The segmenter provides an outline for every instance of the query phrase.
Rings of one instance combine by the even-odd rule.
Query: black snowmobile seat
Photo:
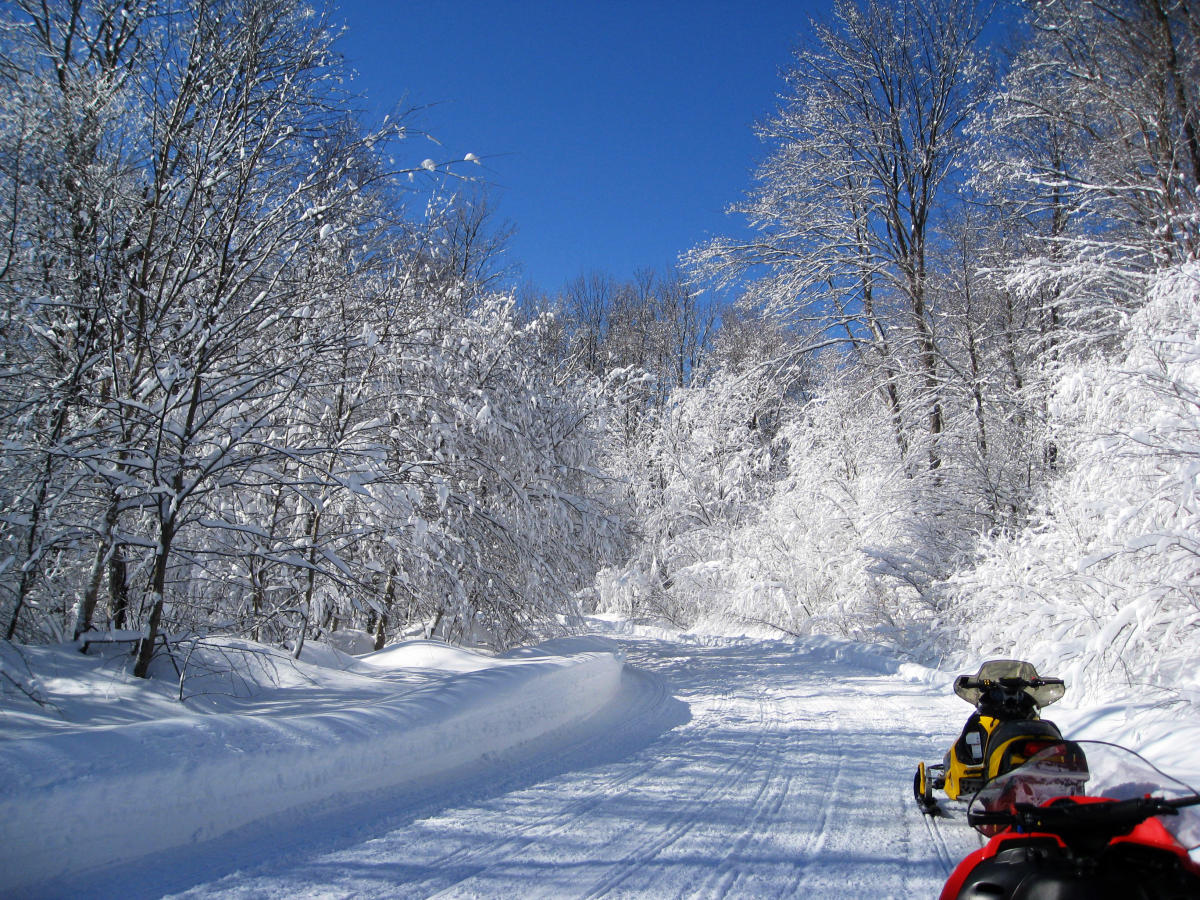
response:
[[[1058,727],[1052,721],[1040,720],[1020,720],[1003,722],[995,728],[988,739],[985,755],[988,759],[1008,742],[1016,738],[1043,738],[1061,741],[1063,737]],[[1013,767],[1010,750],[1006,750],[995,774],[1006,772]]]

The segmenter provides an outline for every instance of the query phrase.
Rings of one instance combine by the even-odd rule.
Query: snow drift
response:
[[[174,717],[86,728],[54,720],[21,732],[22,716],[6,714],[6,733],[19,738],[0,741],[0,892],[126,860],[171,847],[208,840],[260,819],[294,810],[347,802],[379,790],[421,783],[542,736],[596,712],[616,695],[623,663],[619,650],[593,641],[511,658],[493,658],[425,642],[413,642],[356,661],[328,649],[326,659],[341,657],[343,669],[322,685],[325,666],[306,665],[299,683],[254,689],[256,712],[196,712],[193,705],[178,703]],[[119,823],[119,832],[109,839],[97,839],[100,822]],[[71,649],[43,650],[75,666]],[[96,661],[73,655],[95,672]],[[348,675],[359,688],[346,693]]]

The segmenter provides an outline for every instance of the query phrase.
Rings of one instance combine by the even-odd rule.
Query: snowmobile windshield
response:
[[[1017,660],[991,660],[982,664],[975,676],[960,676],[955,680],[954,689],[956,694],[977,708],[991,687],[1000,686],[1013,690],[1023,690],[1038,708],[1044,707],[1060,699],[1065,694],[1065,683],[1060,679],[1039,677],[1035,667],[1029,662]]]
[[[991,812],[1012,810],[1018,802],[1041,806],[1058,797],[1081,796],[1126,800],[1148,796],[1171,800],[1200,796],[1192,787],[1164,773],[1132,750],[1104,742],[1063,740],[1051,742],[1018,767],[989,781],[970,801],[967,812]],[[1178,814],[1161,816],[1160,821],[1182,845],[1189,848],[1200,844],[1200,805],[1180,808]]]
[[[1029,694],[1039,708],[1049,705],[1062,698],[1065,693],[1065,683],[1059,679],[1043,679],[1041,683],[1026,687],[1025,692]]]
[[[1035,667],[1030,662],[1015,660],[990,660],[982,664],[975,677],[978,680],[985,680],[998,681],[1004,679],[1014,678],[1030,681],[1039,678]]]

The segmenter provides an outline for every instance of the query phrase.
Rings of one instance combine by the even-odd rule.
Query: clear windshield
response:
[[[992,811],[1008,809],[1015,803],[1042,804],[1056,797],[1082,795],[1120,800],[1151,795],[1165,799],[1175,799],[1199,796],[1192,787],[1162,772],[1137,753],[1114,744],[1089,741],[1061,741],[1037,753],[1021,766],[988,782],[971,800],[968,811]],[[1200,845],[1200,805],[1181,809],[1178,815],[1161,817],[1162,822],[1181,844],[1190,848]]]
[[[998,681],[1005,678],[1017,678],[1029,681],[1036,680],[1038,675],[1034,666],[1029,662],[1017,660],[990,660],[982,664],[975,677],[979,680],[987,680]]]
[[[1039,677],[1034,666],[1027,661],[1013,660],[992,660],[982,663],[975,676],[960,676],[954,681],[955,694],[977,707],[984,693],[984,683],[989,682],[998,684],[1010,680],[1036,683],[1022,688],[1040,708],[1053,703],[1062,697],[1065,691],[1065,685],[1060,679]]]

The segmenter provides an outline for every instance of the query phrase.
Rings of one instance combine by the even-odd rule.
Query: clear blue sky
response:
[[[482,158],[499,215],[517,227],[511,251],[527,279],[551,292],[578,274],[598,269],[624,279],[641,267],[665,268],[683,251],[710,236],[734,231],[739,224],[723,211],[750,187],[752,169],[763,153],[752,126],[771,111],[783,84],[779,75],[811,15],[822,15],[827,3],[775,0],[672,0],[556,2],[545,0],[388,2],[384,0],[337,0],[335,16],[348,30],[339,47],[378,116],[397,105],[437,104],[422,114],[418,123],[443,143],[441,154],[431,145],[416,152],[438,159],[474,153]]]

